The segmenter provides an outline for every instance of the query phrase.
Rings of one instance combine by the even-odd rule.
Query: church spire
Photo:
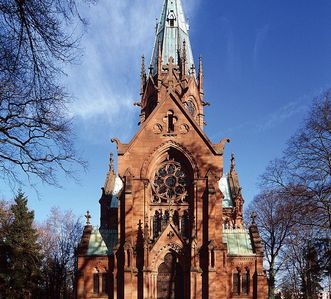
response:
[[[181,0],[165,0],[159,23],[158,23],[156,31],[156,36],[151,64],[153,66],[152,75],[157,74],[160,51],[161,49],[161,57],[163,62],[168,62],[170,57],[174,58],[174,63],[178,65],[180,64],[178,52],[181,54],[181,47],[185,41],[186,61],[188,66],[194,65],[194,61],[189,36],[189,25],[187,24],[182,5]],[[187,70],[188,75],[189,70]]]

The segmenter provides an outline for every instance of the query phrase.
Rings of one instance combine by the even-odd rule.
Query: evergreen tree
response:
[[[1,237],[0,258],[1,267],[0,268],[0,293],[6,298],[24,298],[28,294],[34,294],[38,285],[40,277],[40,246],[37,241],[38,235],[36,230],[33,226],[34,216],[34,212],[29,210],[27,206],[27,199],[23,192],[19,191],[14,201],[10,208],[12,218],[3,232]]]
[[[322,267],[320,266],[320,262],[318,256],[316,245],[311,242],[309,242],[305,256],[305,266],[303,270],[302,277],[302,291],[304,299],[318,299],[318,294],[322,289],[320,284],[322,279],[323,271]]]

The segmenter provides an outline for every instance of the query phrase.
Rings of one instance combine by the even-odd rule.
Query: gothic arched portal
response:
[[[164,262],[160,264],[158,269],[157,284],[157,299],[180,299],[184,298],[183,283],[183,272],[181,267],[177,260],[176,254],[172,253],[167,253],[164,258]]]

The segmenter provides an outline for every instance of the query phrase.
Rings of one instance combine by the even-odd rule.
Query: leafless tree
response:
[[[251,211],[257,211],[257,216],[255,221],[258,227],[264,246],[267,266],[269,293],[269,298],[275,298],[276,276],[281,269],[286,259],[286,252],[285,250],[286,244],[291,235],[291,230],[296,222],[298,212],[297,207],[294,202],[289,201],[286,193],[282,194],[279,190],[265,190],[255,197],[250,205],[247,214]]]
[[[329,230],[331,227],[331,89],[324,92],[321,96],[315,99],[312,107],[302,126],[290,140],[282,158],[272,161],[267,168],[262,178],[262,185],[272,188],[281,188],[296,198],[296,202],[301,208],[302,214],[300,218],[301,224],[317,227],[319,229]]]
[[[80,240],[82,229],[82,224],[79,219],[77,219],[71,211],[62,212],[59,208],[52,208],[51,213],[47,220],[39,228],[40,241],[44,257],[42,267],[43,283],[43,291],[47,298],[73,298],[73,287],[75,255],[75,250]]]
[[[78,53],[79,34],[76,34],[77,24],[76,20],[84,21],[78,13],[76,0],[0,0],[0,172],[2,178],[12,183],[21,182],[23,173],[29,177],[38,177],[44,182],[51,184],[56,184],[56,172],[60,169],[69,174],[71,170],[72,163],[81,162],[77,157],[73,148],[71,128],[71,121],[68,116],[67,105],[70,98],[61,84],[64,65],[73,61]]]
[[[281,259],[284,272],[282,272],[283,282],[285,276],[287,292],[293,284],[301,285],[301,289],[293,289],[295,294],[309,298],[309,290],[317,286],[312,285],[308,286],[309,282],[305,277],[312,275],[319,276],[319,261],[330,259],[317,257],[315,251],[327,247],[330,242],[331,216],[331,90],[327,90],[315,99],[307,117],[294,136],[289,140],[282,157],[271,161],[262,177],[261,184],[262,190],[262,202],[260,206],[263,212],[263,204],[268,208],[269,200],[263,194],[272,190],[275,206],[279,200],[286,199],[287,204],[293,207],[296,216],[291,219],[291,228],[288,236],[282,246]],[[308,263],[316,263],[315,272],[308,271]],[[273,225],[269,223],[266,232],[272,237]],[[325,270],[326,275],[330,275],[328,261],[322,266]],[[269,239],[263,241],[268,245]],[[261,223],[262,231],[265,224]],[[285,227],[288,222],[285,217]]]

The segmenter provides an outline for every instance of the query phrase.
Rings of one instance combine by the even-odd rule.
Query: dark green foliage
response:
[[[9,211],[11,215],[4,223],[2,227],[0,239],[0,293],[6,298],[23,298],[28,293],[33,294],[36,290],[38,286],[40,278],[40,246],[37,240],[38,236],[36,229],[33,226],[34,216],[34,212],[29,210],[27,206],[27,198],[20,190],[11,206]]]
[[[321,283],[323,272],[320,262],[321,262],[318,255],[319,243],[313,243],[309,242],[306,249],[306,253],[304,256],[304,263],[305,265],[301,274],[301,285],[302,289],[303,299],[318,299],[318,295],[321,289]]]

